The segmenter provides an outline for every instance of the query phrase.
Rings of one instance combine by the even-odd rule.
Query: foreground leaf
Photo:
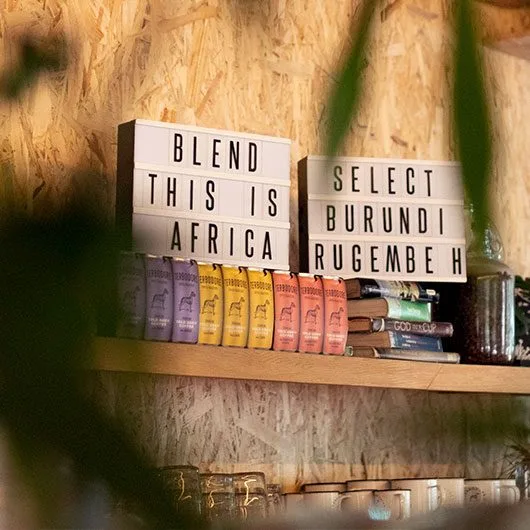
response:
[[[344,66],[338,77],[337,82],[329,101],[329,116],[326,143],[326,152],[328,156],[335,156],[348,131],[352,118],[357,112],[362,92],[363,78],[362,71],[364,67],[367,43],[374,11],[378,3],[376,0],[364,0],[362,10],[358,20],[353,24],[352,31],[354,36],[348,56]]]
[[[455,68],[454,101],[455,114],[454,121],[459,159],[462,165],[463,181],[467,201],[473,205],[475,234],[479,237],[483,234],[486,225],[489,208],[488,199],[488,186],[492,155],[492,144],[487,101],[481,67],[481,62],[476,45],[470,1],[466,0],[457,1]]]

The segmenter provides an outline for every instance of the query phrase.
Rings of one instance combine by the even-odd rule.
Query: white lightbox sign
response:
[[[141,120],[135,120],[118,126],[118,139],[117,223],[131,239],[131,248],[137,251],[161,255],[176,256],[217,263],[249,265],[289,270],[289,237],[290,141],[286,139]]]
[[[300,261],[301,269],[316,274],[331,274],[345,277],[363,277],[376,279],[445,282],[466,282],[464,203],[460,167],[458,163],[411,160],[338,157],[328,164],[327,157],[309,156],[299,162]]]

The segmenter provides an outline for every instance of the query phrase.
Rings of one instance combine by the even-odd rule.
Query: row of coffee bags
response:
[[[306,274],[203,263],[173,258],[122,252],[119,269],[118,293],[121,310],[116,332],[117,336],[138,339],[258,348],[315,353],[343,354],[347,335],[346,289],[342,279],[335,277],[323,277]]]

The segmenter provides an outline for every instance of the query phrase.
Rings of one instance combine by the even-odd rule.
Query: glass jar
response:
[[[502,262],[503,250],[500,238],[492,224],[488,223],[482,234],[478,233],[473,223],[473,208],[466,208],[467,220],[466,236],[467,246],[466,256],[467,264],[467,282],[458,287],[458,302],[455,323],[454,341],[464,363],[487,364],[512,364],[514,359],[514,345],[515,339],[514,324],[514,274],[510,268]]]

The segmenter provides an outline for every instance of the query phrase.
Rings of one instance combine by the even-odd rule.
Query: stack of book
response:
[[[427,289],[415,282],[388,281],[355,278],[346,280],[348,323],[347,354],[352,356],[451,363],[458,363],[460,359],[459,353],[443,352],[442,338],[452,336],[453,328],[452,323],[433,321],[433,305],[439,301],[439,295],[434,289]]]

